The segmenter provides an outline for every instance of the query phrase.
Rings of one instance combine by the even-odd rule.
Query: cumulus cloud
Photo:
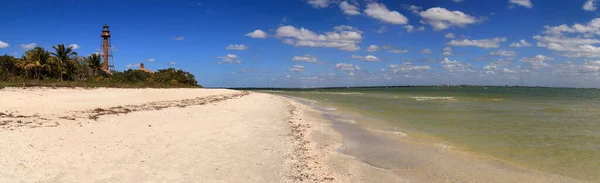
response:
[[[176,62],[172,61],[168,63],[170,64],[168,65],[172,65],[170,66],[175,65],[176,65]]]
[[[432,54],[432,53],[431,49],[424,49],[419,52],[421,54]]]
[[[507,39],[503,37],[499,37],[499,38],[486,39],[472,40],[467,39],[459,40],[453,40],[446,44],[453,46],[471,46],[489,49],[492,48],[498,48],[501,42],[506,42]]]
[[[294,66],[288,70],[291,72],[304,72],[305,68],[304,66],[300,65],[296,65]]]
[[[451,60],[446,57],[443,61],[439,62],[441,63],[443,68],[448,71],[451,72],[473,72],[473,66],[470,64],[464,64],[460,62],[455,60]]]
[[[129,69],[133,68],[137,68],[141,65],[139,63],[137,64],[127,64],[125,67]]]
[[[450,11],[444,8],[435,7],[429,9],[425,11],[420,12],[419,14],[423,19],[423,21],[431,26],[438,31],[447,29],[454,26],[463,27],[470,24],[474,24],[480,21],[476,18],[466,14],[460,11]]]
[[[547,61],[551,61],[555,58],[542,55],[537,55],[533,57],[524,57],[519,60],[520,62],[529,63],[533,69],[538,69],[542,67],[548,66],[550,65],[545,62]]]
[[[77,44],[70,44],[69,47],[70,47],[74,50],[78,49],[81,47]]]
[[[245,50],[249,48],[243,44],[230,44],[230,45],[225,48],[225,49],[230,50]]]
[[[353,71],[360,70],[362,69],[358,66],[354,66],[353,64],[343,63],[339,63],[335,65],[337,70],[346,71],[352,72]]]
[[[263,39],[267,37],[268,35],[267,33],[259,29],[258,29],[254,31],[246,34],[244,35],[252,38],[260,39]]]
[[[6,48],[10,46],[9,44],[0,40],[0,48]]]
[[[596,0],[587,0],[589,1],[585,2],[582,8],[587,11],[596,11],[597,9],[597,4]]]
[[[150,58],[149,60],[148,58],[148,62],[155,62],[155,59],[154,58]]]
[[[365,14],[370,17],[381,21],[385,23],[394,24],[407,24],[408,22],[408,18],[396,11],[390,11],[384,4],[380,3],[369,3],[364,11]]]
[[[524,40],[519,40],[521,41],[517,42],[510,44],[510,47],[514,47],[518,48],[523,47],[531,47],[532,45],[532,44],[527,42],[527,41],[523,39]]]
[[[455,34],[451,33],[447,33],[445,36],[445,38],[454,39],[456,37]]]
[[[355,15],[360,15],[360,12],[358,7],[350,4],[346,1],[344,1],[340,3],[339,6],[343,13],[346,15],[354,16]]]
[[[380,47],[376,45],[371,45],[367,48],[366,52],[375,52],[380,50]]]
[[[600,44],[600,40],[596,38],[600,35],[600,18],[596,18],[585,24],[581,24],[577,23],[571,26],[565,25],[565,24],[557,26],[544,26],[545,30],[541,33],[544,35],[537,35],[533,38],[537,40],[537,47],[544,47],[552,51],[558,52],[560,54],[567,57],[600,57],[600,47],[595,46],[596,44]]]
[[[418,14],[422,9],[423,8],[418,6],[412,5],[408,6],[405,6],[405,9],[410,11],[415,14]]]
[[[333,3],[333,1],[331,0],[308,0],[307,2],[314,8],[325,8],[329,6],[329,5]]]
[[[35,43],[31,43],[27,44],[21,44],[20,46],[22,49],[29,50],[34,48],[38,45]]]
[[[378,62],[381,60],[376,57],[372,55],[368,55],[363,57],[363,56],[352,55],[351,58],[353,59],[357,59],[361,61],[372,62]]]
[[[493,51],[489,53],[489,55],[496,56],[516,56],[517,54],[517,53],[513,51],[501,50],[496,50],[498,51]]]
[[[405,25],[404,28],[405,28],[407,32],[411,33],[414,29],[414,26],[410,25]]]
[[[222,60],[217,63],[221,64],[240,64],[241,62],[238,58],[238,56],[236,55],[230,54],[225,55],[227,56],[217,57],[218,58]]]
[[[284,43],[295,46],[300,47],[322,47],[335,48],[346,51],[355,51],[361,48],[357,45],[363,40],[362,32],[355,28],[350,26],[340,26],[334,27],[335,31],[330,32],[326,32],[323,34],[318,34],[310,30],[303,28],[298,28],[291,26],[280,26],[276,32],[276,36],[281,39]]]
[[[376,32],[380,34],[387,32],[387,27],[385,26],[381,26]]]
[[[303,56],[295,56],[291,59],[294,61],[304,62],[315,63],[319,63],[319,60],[315,57],[310,55],[307,55]]]
[[[509,4],[510,3],[521,6],[528,8],[532,8],[533,6],[533,5],[530,0],[509,0]]]
[[[452,0],[453,2],[458,3],[465,1],[463,0]]]
[[[185,37],[183,36],[174,37],[176,36],[172,37],[173,40],[180,41],[185,40]]]
[[[412,63],[408,62],[400,64],[391,64],[387,66],[387,70],[388,72],[397,73],[406,72],[417,71],[421,71],[430,70],[431,68],[429,65],[417,66],[412,65]]]
[[[445,47],[443,50],[442,55],[447,56],[453,55],[452,50],[452,48],[450,47]]]
[[[387,51],[390,53],[394,53],[398,54],[402,53],[406,53],[409,51],[405,49],[391,49]]]

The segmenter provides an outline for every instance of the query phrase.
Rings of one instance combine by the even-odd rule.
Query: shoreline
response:
[[[336,133],[342,134],[343,148],[335,150],[340,153],[352,157],[361,162],[383,170],[392,171],[402,179],[408,181],[427,182],[454,181],[463,182],[568,182],[585,182],[573,178],[541,171],[503,160],[472,152],[456,150],[443,144],[437,146],[429,140],[425,143],[423,141],[419,142],[403,133],[394,134],[388,131],[371,129],[352,121],[354,119],[345,119],[326,110],[332,106],[317,106],[308,104],[306,99],[284,96],[290,100],[296,100],[303,105],[317,109],[325,119],[329,120]],[[390,158],[396,161],[390,164]],[[371,139],[367,143],[363,139]],[[378,148],[383,145],[388,148]]]
[[[327,112],[327,110],[305,103],[300,99],[265,93],[230,90],[202,89],[120,89],[106,88],[94,89],[7,88],[1,89],[0,108],[0,148],[6,152],[0,155],[0,182],[35,182],[44,181],[61,182],[106,181],[113,182],[154,181],[254,182],[481,182],[579,182],[568,178],[492,163],[423,144],[414,144],[393,138],[399,135],[370,130]]]

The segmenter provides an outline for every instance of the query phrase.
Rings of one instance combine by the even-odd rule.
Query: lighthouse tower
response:
[[[103,62],[102,65],[103,70],[107,71],[109,72],[114,70],[114,62],[112,52],[112,48],[110,43],[110,39],[111,35],[110,33],[109,26],[105,24],[103,27],[101,36],[103,39],[102,44],[101,46],[103,51],[101,57]]]

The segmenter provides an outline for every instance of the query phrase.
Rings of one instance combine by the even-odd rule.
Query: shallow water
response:
[[[481,154],[533,168],[582,180],[600,181],[600,117],[600,90],[594,89],[532,88],[478,87],[454,87],[450,88],[428,87],[412,87],[410,88],[364,89],[289,90],[279,94],[309,99],[328,107],[328,110],[339,112],[357,113],[363,116],[386,122],[372,126],[380,129],[405,133],[409,136],[431,140],[453,149]],[[373,120],[359,120],[357,122],[368,123]]]

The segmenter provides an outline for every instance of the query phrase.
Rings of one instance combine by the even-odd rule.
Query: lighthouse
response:
[[[109,25],[105,24],[102,29],[102,35],[101,33],[102,40],[103,38],[101,47],[103,52],[102,51],[101,57],[103,61],[102,66],[103,70],[109,72],[114,70],[114,63],[112,53],[112,49],[110,40],[111,34],[110,35]]]

